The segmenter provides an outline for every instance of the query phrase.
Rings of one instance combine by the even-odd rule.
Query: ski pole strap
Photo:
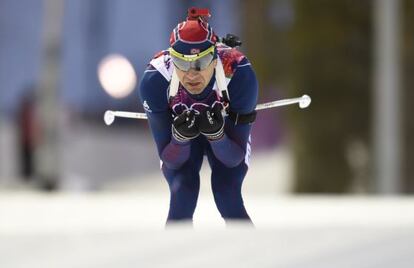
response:
[[[234,111],[229,110],[228,112],[228,116],[230,120],[231,120],[236,124],[234,125],[241,124],[249,124],[254,122],[255,121],[257,112],[255,110],[252,112],[247,114],[243,114],[232,112]]]

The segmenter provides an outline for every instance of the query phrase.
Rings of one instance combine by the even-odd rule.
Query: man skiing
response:
[[[170,192],[170,203],[167,224],[178,220],[192,220],[196,206],[200,187],[200,171],[204,155],[206,155],[212,171],[211,182],[215,203],[222,217],[226,220],[251,220],[244,206],[241,192],[242,184],[248,168],[250,153],[250,136],[252,124],[255,119],[258,88],[257,79],[249,61],[240,51],[221,43],[206,20],[210,15],[207,9],[189,8],[187,20],[178,24],[170,35],[170,48],[157,54],[150,62],[142,78],[139,92],[141,101],[147,115],[152,134],[156,144],[161,162],[161,169],[168,183]]]

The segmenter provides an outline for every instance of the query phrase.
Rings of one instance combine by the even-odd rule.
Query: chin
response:
[[[202,85],[200,86],[193,87],[189,86],[186,87],[187,91],[188,91],[193,94],[198,94],[202,92],[204,89],[206,87]]]

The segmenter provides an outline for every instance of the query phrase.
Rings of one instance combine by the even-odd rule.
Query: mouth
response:
[[[200,82],[188,82],[187,84],[192,87],[196,87],[200,85],[202,83]]]

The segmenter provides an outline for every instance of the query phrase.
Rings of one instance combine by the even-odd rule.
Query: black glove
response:
[[[181,141],[187,141],[191,139],[195,138],[200,134],[199,127],[199,119],[198,115],[196,115],[194,110],[188,110],[186,111],[185,111],[181,114],[175,117],[172,126],[172,134],[176,140]]]
[[[200,114],[200,127],[199,125],[200,132],[210,140],[216,140],[222,138],[224,134],[224,119],[222,113],[223,106],[221,104],[217,103],[217,104],[212,107],[214,108],[209,108],[204,111]]]

